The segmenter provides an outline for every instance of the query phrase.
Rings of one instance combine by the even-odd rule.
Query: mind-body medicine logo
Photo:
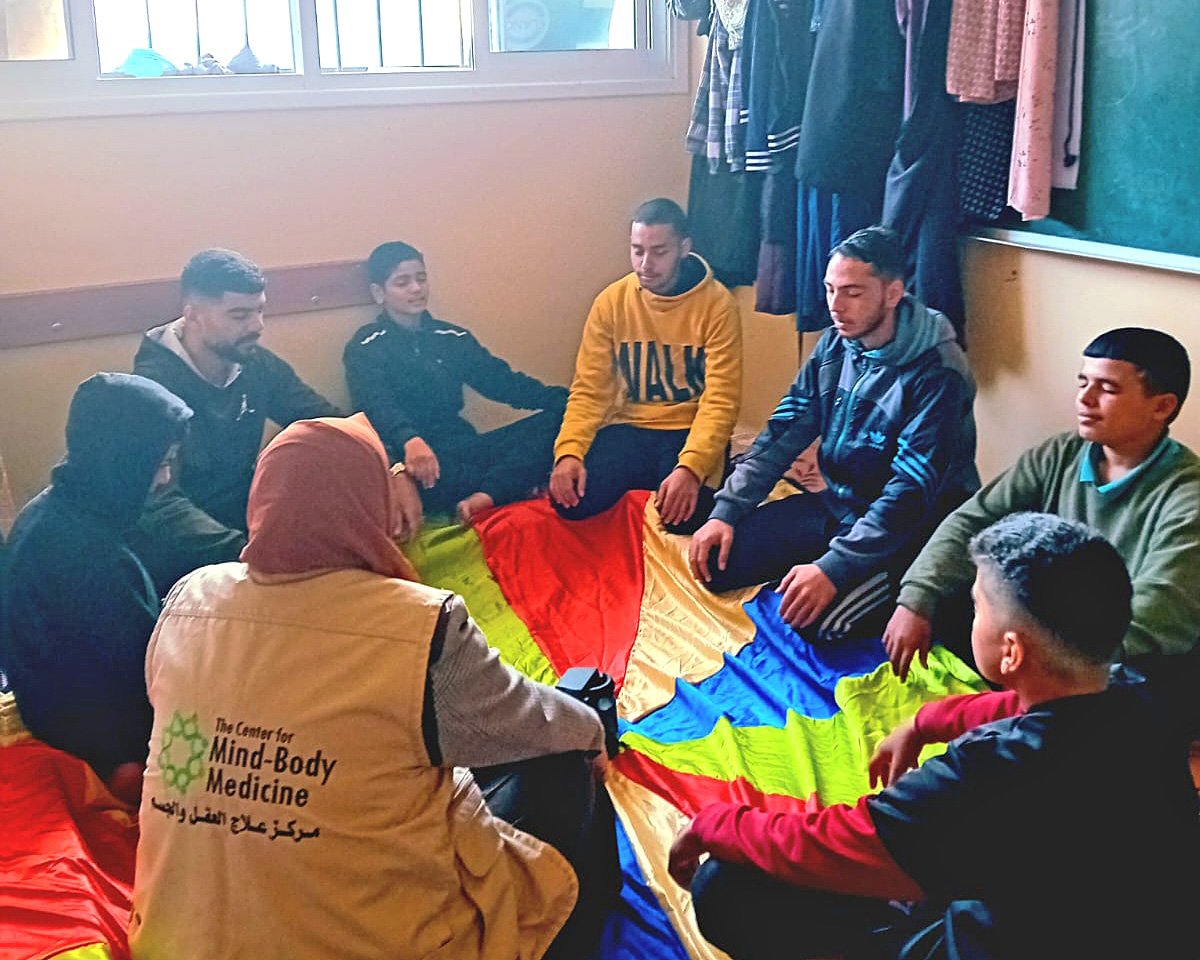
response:
[[[209,741],[199,731],[199,722],[196,712],[186,717],[177,710],[173,715],[170,723],[161,736],[158,761],[165,783],[184,795],[193,783],[203,777],[206,768],[205,755]]]

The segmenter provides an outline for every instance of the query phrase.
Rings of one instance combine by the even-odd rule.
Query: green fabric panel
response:
[[[414,541],[404,546],[404,551],[428,585],[453,591],[464,598],[472,617],[504,661],[525,675],[550,685],[558,681],[554,670],[523,623],[509,606],[485,562],[479,538],[471,529],[452,524],[438,527],[425,527]]]
[[[908,682],[900,683],[887,661],[870,674],[841,680],[835,690],[835,699],[851,725],[858,733],[858,742],[861,746],[860,761],[864,769],[877,744],[898,724],[912,716],[923,704],[954,695],[979,692],[988,689],[986,683],[966,664],[944,647],[935,645],[930,651],[926,670],[918,662],[910,672]],[[934,745],[922,753],[922,759],[942,751],[942,745]]]
[[[913,714],[921,704],[953,694],[975,692],[986,688],[982,681],[951,653],[936,647],[930,654],[928,670],[914,669],[907,684],[900,683],[886,662],[870,675],[841,679],[834,694],[842,710],[829,719],[813,720],[790,711],[784,728],[769,726],[735,728],[723,717],[706,738],[665,745],[631,731],[622,738],[623,744],[674,770],[725,780],[741,777],[763,792],[804,798],[815,793],[826,803],[852,803],[870,791],[866,763],[879,740],[897,724]],[[942,745],[933,745],[921,754],[924,759],[941,751]]]
[[[97,943],[71,949],[64,952],[50,955],[54,960],[112,960],[113,955],[108,946],[101,943]]]

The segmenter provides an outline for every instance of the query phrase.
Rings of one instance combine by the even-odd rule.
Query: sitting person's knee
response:
[[[729,922],[728,912],[731,905],[739,902],[735,897],[730,897],[728,887],[735,868],[712,857],[701,865],[693,878],[690,890],[698,926],[705,939],[718,946],[728,942]]]

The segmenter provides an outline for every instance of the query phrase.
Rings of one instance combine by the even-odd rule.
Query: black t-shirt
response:
[[[1138,686],[1113,686],[1101,694],[1070,697],[1038,705],[1023,715],[981,726],[954,741],[943,755],[928,761],[867,802],[879,836],[894,859],[935,902],[979,901],[970,912],[972,925],[984,914],[991,946],[983,955],[1021,957],[1195,956],[1195,942],[1179,939],[1200,899],[1200,822],[1183,744],[1169,735],[1163,720]],[[954,943],[958,909],[947,911],[948,956],[982,955]]]

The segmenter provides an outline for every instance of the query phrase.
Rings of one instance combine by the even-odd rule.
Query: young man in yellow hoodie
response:
[[[630,248],[632,272],[609,286],[596,298],[586,322],[565,415],[555,445],[549,493],[557,511],[566,519],[585,519],[609,508],[631,489],[656,489],[656,507],[669,530],[691,532],[708,516],[714,493],[704,482],[721,480],[728,442],[739,409],[742,365],[740,319],[736,302],[703,259],[694,253],[685,214],[672,200],[658,197],[641,205],[632,217]]]

